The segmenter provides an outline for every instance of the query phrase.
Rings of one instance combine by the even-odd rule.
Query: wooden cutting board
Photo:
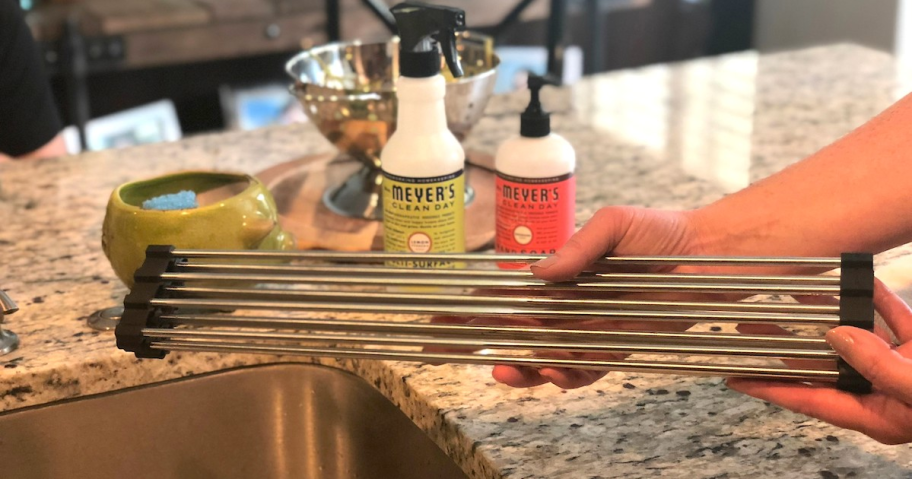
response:
[[[327,188],[339,184],[360,168],[360,163],[349,159],[337,158],[334,153],[308,156],[274,166],[256,175],[271,191],[276,201],[282,227],[294,235],[299,249],[323,249],[343,251],[359,251],[382,250],[382,226],[380,222],[342,216],[331,211],[324,205],[322,197]],[[469,152],[466,171],[468,181],[475,191],[474,201],[466,207],[466,248],[470,251],[488,248],[493,244],[495,228],[494,221],[494,200],[495,176],[493,172],[493,156]]]

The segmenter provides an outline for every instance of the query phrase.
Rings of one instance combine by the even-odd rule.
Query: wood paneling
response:
[[[193,0],[198,4],[209,10],[214,21],[234,20],[264,18],[270,17],[274,15],[276,10],[272,2],[265,0]]]
[[[211,18],[209,11],[201,6],[186,0],[94,0],[83,5],[82,26],[86,35],[117,35],[135,31],[167,29],[207,24]]]
[[[246,56],[279,51],[293,51],[301,48],[302,42],[320,43],[325,41],[322,20],[318,15],[295,15],[269,21],[250,21],[234,23],[222,23],[169,31],[135,33],[126,37],[126,64],[130,67],[140,67]],[[277,26],[281,33],[277,38],[267,37],[266,30],[271,26]]]
[[[500,22],[520,0],[425,0],[425,3],[455,6],[464,9],[467,13],[467,23],[473,27],[481,27],[494,25]],[[324,5],[322,1],[308,0],[275,0],[279,13],[290,13],[323,11]],[[340,0],[340,11],[344,23],[347,15],[357,15],[363,17],[363,13],[370,15],[373,21],[372,13],[358,0]],[[536,0],[525,11],[520,19],[524,20],[542,19],[548,17],[549,7],[549,0]],[[386,5],[391,6],[401,2],[400,0],[383,0]]]

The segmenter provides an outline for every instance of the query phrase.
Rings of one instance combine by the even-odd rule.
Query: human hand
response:
[[[554,255],[531,266],[534,276],[550,281],[570,280],[605,254],[621,255],[698,255],[703,253],[700,249],[701,239],[690,212],[680,212],[628,207],[608,207],[600,210]],[[497,381],[515,387],[531,387],[550,382],[564,389],[579,388],[590,384],[604,376],[606,372],[560,368],[536,368],[499,365],[494,367],[492,374]],[[600,328],[622,329],[683,330],[689,327],[689,323],[671,323],[637,324],[603,320],[594,320],[573,324],[561,323],[564,327],[581,329]],[[622,359],[620,355],[603,355],[568,353],[550,353],[551,357],[568,357],[600,359]],[[528,318],[513,318],[514,323],[528,326],[546,324],[545,321]],[[497,323],[502,324],[504,320],[478,318],[469,320],[471,324]],[[669,271],[680,272],[697,272],[699,267],[679,267]],[[453,317],[443,320],[453,322]]]
[[[900,444],[912,442],[912,309],[880,282],[876,280],[874,296],[875,307],[899,341],[900,346],[893,346],[889,337],[884,331],[869,332],[861,329],[845,326],[832,329],[826,335],[827,341],[847,362],[872,383],[874,391],[867,395],[858,395],[819,385],[738,379],[728,379],[728,386],[732,389],[771,402],[798,413],[813,417],[837,426],[858,431],[884,444]]]

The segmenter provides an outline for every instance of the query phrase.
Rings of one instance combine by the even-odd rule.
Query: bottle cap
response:
[[[520,132],[521,136],[535,138],[548,136],[551,132],[550,125],[550,113],[544,111],[541,105],[539,95],[541,88],[546,85],[558,85],[557,82],[547,77],[535,75],[529,75],[527,84],[530,91],[531,97],[529,104],[526,109],[521,115],[521,125]]]
[[[455,41],[456,32],[465,30],[465,14],[463,10],[456,8],[412,2],[404,2],[389,9],[396,20],[400,42],[399,70],[402,76],[413,78],[433,77],[440,72],[440,54],[444,56],[450,71],[454,77],[463,77],[463,71],[458,58]]]

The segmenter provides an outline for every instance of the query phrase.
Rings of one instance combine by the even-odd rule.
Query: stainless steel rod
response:
[[[623,309],[663,309],[760,312],[776,313],[821,314],[839,314],[839,306],[778,303],[720,302],[626,300],[591,298],[561,298],[534,296],[463,295],[435,293],[406,293],[346,291],[292,290],[225,288],[182,286],[165,287],[166,292],[183,297],[220,297],[241,298],[255,297],[273,299],[316,300],[316,299],[358,302],[383,301],[398,301],[414,303],[426,302],[460,304],[489,304],[521,306],[596,307],[613,307]]]
[[[502,316],[517,316],[543,318],[570,319],[627,318],[645,321],[676,321],[795,324],[807,324],[825,326],[838,326],[840,321],[838,317],[829,315],[790,314],[704,311],[699,312],[681,311],[610,310],[590,309],[551,310],[547,308],[426,304],[348,303],[214,299],[156,298],[149,301],[152,307],[193,308],[224,310],[247,309],[265,309],[324,312],[377,314],[382,313],[491,317]]]
[[[176,266],[177,271],[196,272],[213,272],[239,274],[278,274],[331,275],[382,275],[386,277],[399,275],[462,278],[507,279],[529,279],[534,277],[530,270],[439,269],[428,268],[416,269],[375,266],[325,265],[287,265],[187,263],[181,263]],[[743,284],[795,284],[840,285],[840,277],[819,275],[745,275],[723,274],[669,273],[599,273],[585,272],[576,278],[576,282],[613,281],[618,282],[629,281],[717,282]]]
[[[532,262],[544,259],[548,255],[470,253],[458,254],[448,254],[426,253],[420,254],[373,252],[359,252],[355,253],[318,251],[237,251],[175,249],[172,256],[186,258],[232,258],[290,260],[305,260],[363,262],[410,261],[416,260],[466,262],[474,261],[489,262]],[[729,257],[707,256],[624,256],[622,257],[605,257],[598,260],[597,264],[616,265],[668,265],[675,264],[698,265],[757,266],[796,266],[820,268],[838,268],[841,262],[839,258],[801,257]]]
[[[414,346],[479,350],[488,349],[546,351],[565,351],[587,353],[652,354],[711,356],[742,356],[787,359],[835,360],[838,356],[833,350],[817,350],[675,345],[643,344],[615,344],[580,342],[566,342],[535,340],[506,340],[477,338],[465,339],[356,334],[294,333],[242,331],[206,331],[186,329],[168,329],[144,328],[143,336],[160,339],[213,339],[251,341],[282,341],[336,343],[379,346]]]
[[[839,376],[838,371],[810,369],[754,366],[622,360],[621,361],[549,358],[514,356],[473,354],[385,351],[333,348],[315,348],[295,346],[251,346],[217,342],[203,343],[172,341],[152,342],[150,347],[154,349],[177,351],[195,351],[295,355],[349,359],[391,360],[414,362],[451,363],[487,365],[497,365],[501,364],[534,367],[571,368],[638,373],[649,373],[712,376],[720,376],[828,382],[835,382]]]
[[[381,321],[360,321],[329,319],[201,315],[162,315],[161,319],[169,324],[216,327],[249,327],[253,328],[372,333],[377,334],[391,333],[405,335],[431,335],[439,337],[495,337],[521,340],[526,339],[572,339],[592,342],[599,341],[628,342],[670,342],[675,344],[692,345],[711,343],[715,345],[757,347],[764,345],[778,347],[813,348],[830,348],[823,337],[787,335],[782,336],[693,332],[632,331],[573,329],[539,326],[479,325],[436,323],[405,323]]]
[[[613,283],[603,282],[580,282],[550,283],[535,279],[500,280],[459,278],[426,278],[407,276],[391,278],[379,277],[350,277],[326,275],[277,275],[255,274],[191,273],[170,272],[160,275],[164,281],[196,281],[229,282],[323,284],[342,285],[411,286],[477,288],[538,288],[560,290],[581,288],[607,292],[653,293],[666,292],[746,294],[819,295],[838,295],[840,288],[834,285],[804,285],[770,284],[755,285],[747,284],[717,284],[642,282]]]

